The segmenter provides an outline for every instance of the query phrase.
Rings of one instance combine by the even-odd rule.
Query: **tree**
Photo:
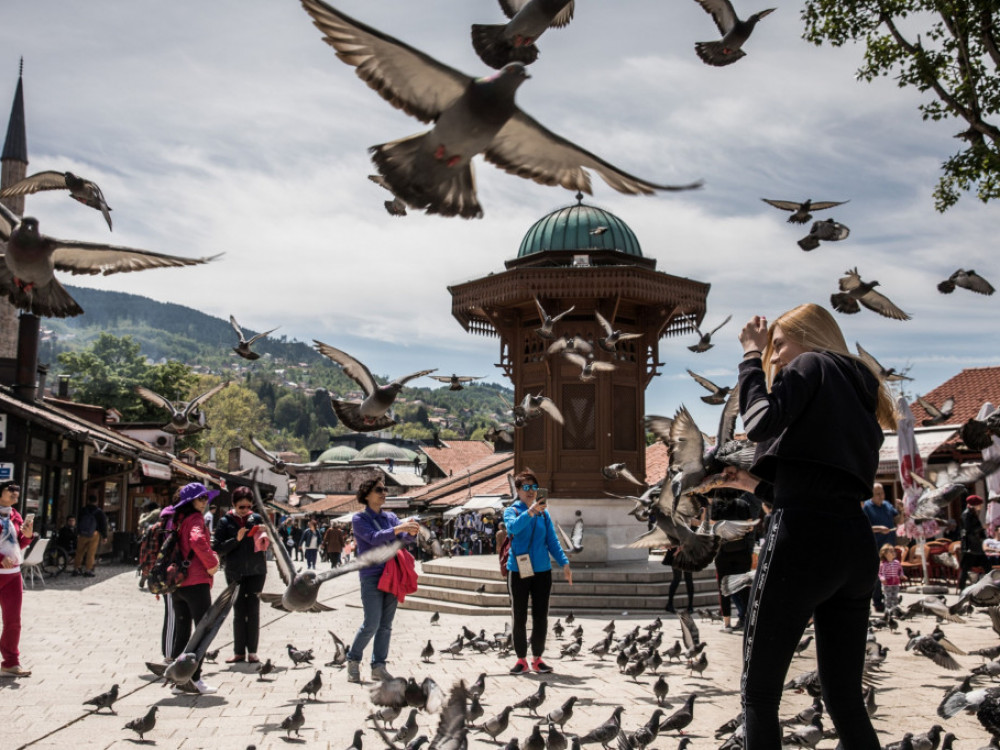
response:
[[[966,143],[965,147],[942,164],[942,175],[934,192],[936,209],[943,212],[956,203],[961,193],[973,190],[984,203],[1000,197],[1000,59],[998,0],[807,0],[802,16],[806,24],[805,38],[818,45],[827,42],[838,47],[850,40],[866,42],[865,63],[857,72],[857,77],[869,82],[879,77],[893,75],[900,87],[914,87],[930,96],[919,108],[925,120],[962,119],[966,125],[956,136]]]
[[[249,446],[249,436],[262,437],[270,434],[272,430],[265,408],[254,391],[240,384],[233,383],[204,403],[204,410],[209,430],[204,433],[199,433],[205,446],[212,446],[216,448],[217,460],[223,465],[231,448],[242,446]],[[204,378],[200,386],[210,387],[209,378]]]

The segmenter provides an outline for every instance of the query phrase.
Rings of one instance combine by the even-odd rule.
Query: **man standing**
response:
[[[338,525],[331,523],[323,537],[323,546],[326,552],[332,568],[339,566],[341,562],[341,556],[344,544],[344,535]]]
[[[882,483],[875,483],[873,486],[872,497],[863,504],[863,510],[871,525],[875,538],[877,550],[885,544],[896,545],[895,519],[897,511],[893,505],[885,501],[885,492]],[[881,586],[875,585],[873,592],[873,601],[876,611],[884,613],[884,601]]]
[[[97,506],[97,497],[92,495],[88,497],[86,506],[81,510],[77,524],[77,547],[74,562],[73,576],[82,575],[86,577],[93,577],[98,547],[101,542],[106,542],[108,537],[108,522],[105,513]]]
[[[960,570],[958,584],[958,592],[966,586],[969,572],[972,568],[977,567],[988,570],[990,566],[990,562],[984,552],[983,545],[986,538],[986,533],[979,516],[980,511],[983,505],[983,499],[977,495],[969,495],[966,500],[966,506],[961,515],[961,547]]]

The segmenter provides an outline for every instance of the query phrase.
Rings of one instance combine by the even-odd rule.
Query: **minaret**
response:
[[[20,63],[19,76],[10,115],[6,137],[0,157],[0,190],[25,178],[28,164],[22,81],[23,71],[23,57]],[[18,329],[17,310],[4,298],[0,298],[0,358],[15,358],[17,351],[17,333]],[[4,204],[18,215],[22,215],[24,210],[24,196],[3,199]]]

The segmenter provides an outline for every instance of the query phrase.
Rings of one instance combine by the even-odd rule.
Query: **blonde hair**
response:
[[[896,554],[896,550],[894,546],[890,544],[884,544],[879,550],[879,558],[883,561],[887,559],[887,553],[891,552],[895,556]]]
[[[769,326],[767,342],[762,355],[769,387],[778,371],[778,367],[770,364],[774,329],[779,326],[788,339],[810,351],[827,351],[849,357],[869,369],[879,382],[876,411],[876,418],[882,427],[892,430],[896,429],[897,419],[894,402],[886,384],[881,381],[880,373],[848,350],[846,342],[837,322],[828,310],[813,303],[805,303],[782,314]]]

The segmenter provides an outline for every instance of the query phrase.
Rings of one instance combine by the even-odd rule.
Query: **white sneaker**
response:
[[[193,683],[195,687],[200,694],[213,694],[218,692],[218,689],[205,683],[203,680],[198,680]]]

